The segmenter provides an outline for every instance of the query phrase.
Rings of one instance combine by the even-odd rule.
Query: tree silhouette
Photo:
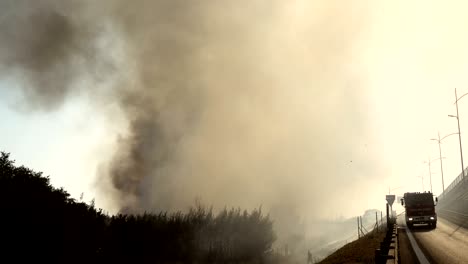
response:
[[[2,248],[0,256],[0,263],[23,262],[32,257],[37,261],[69,263],[91,262],[127,263],[131,262],[148,263],[245,263],[261,262],[267,257],[276,238],[273,229],[273,224],[268,215],[264,216],[260,208],[250,213],[239,208],[225,209],[216,214],[211,210],[198,204],[186,213],[180,212],[170,213],[164,212],[135,215],[120,214],[112,216],[105,215],[102,210],[94,207],[94,198],[90,204],[75,201],[63,188],[53,188],[48,177],[44,177],[41,172],[36,172],[23,166],[15,166],[8,153],[0,152],[0,184],[1,236]]]

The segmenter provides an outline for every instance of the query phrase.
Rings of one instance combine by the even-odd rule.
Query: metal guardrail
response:
[[[398,249],[398,235],[396,223],[396,217],[394,223],[388,225],[387,228],[386,236],[380,244],[380,248],[375,250],[375,264],[394,264],[399,262]]]

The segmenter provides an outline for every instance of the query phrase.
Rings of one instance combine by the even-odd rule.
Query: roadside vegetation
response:
[[[273,228],[273,221],[259,209],[249,212],[239,209],[225,209],[216,213],[202,206],[196,206],[187,212],[169,213],[165,212],[149,213],[138,215],[119,214],[110,216],[94,206],[94,201],[89,204],[72,199],[64,189],[51,186],[49,178],[24,166],[16,166],[7,153],[1,152],[0,159],[0,196],[2,253],[0,257],[0,263],[21,262],[33,257],[37,261],[69,263],[86,261],[90,262],[115,263],[282,263],[287,261],[272,251],[272,245],[276,238]]]
[[[332,254],[327,257],[318,263],[323,264],[348,263],[375,263],[375,250],[380,247],[380,242],[385,238],[386,232],[383,227],[379,231],[375,231],[371,232],[364,236],[359,239],[345,245]]]

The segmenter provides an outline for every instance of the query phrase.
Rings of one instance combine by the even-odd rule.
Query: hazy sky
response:
[[[39,1],[39,16],[22,1],[18,8],[12,7],[13,1],[3,1],[13,12],[0,12],[0,38],[19,31],[12,40],[0,43],[1,72],[0,95],[0,149],[9,152],[17,162],[50,175],[53,185],[64,187],[76,198],[84,191],[86,201],[96,197],[97,205],[111,211],[133,206],[144,209],[184,209],[197,198],[208,204],[249,207],[264,206],[273,210],[299,212],[309,218],[330,218],[360,214],[368,208],[384,209],[385,195],[391,187],[397,193],[423,190],[420,176],[424,177],[424,190],[429,190],[428,166],[423,161],[439,157],[437,144],[429,139],[457,132],[457,120],[446,115],[455,114],[454,87],[460,95],[468,93],[468,17],[464,14],[468,6],[464,1],[356,1],[352,3],[336,1],[254,1],[250,4],[206,1],[190,1],[180,6],[140,0],[135,6],[127,6],[124,1],[106,1],[113,8],[96,7],[95,14],[88,5],[77,10],[70,25],[81,29],[97,23],[105,29],[97,37],[87,31],[64,43],[71,46],[88,38],[107,46],[92,56],[98,60],[78,67],[70,55],[89,49],[87,42],[70,50],[57,45],[51,52],[67,59],[48,60],[45,68],[29,62],[37,58],[28,44],[29,34],[35,42],[34,23],[22,23],[22,16],[32,16],[41,28],[41,13],[50,9],[66,16],[71,11],[58,1]],[[458,136],[450,136],[443,143],[445,186],[449,184],[461,171]],[[461,100],[459,105],[462,139],[467,141],[468,97]],[[435,160],[432,165],[432,188],[437,195],[441,192],[440,164]],[[47,85],[67,86],[69,82],[73,87],[55,100],[49,100]],[[128,157],[129,153],[140,153],[145,161]],[[109,73],[99,64],[101,59],[109,63]],[[93,19],[82,22],[80,14]],[[136,177],[127,175],[137,169]],[[94,75],[83,74],[82,68]]]

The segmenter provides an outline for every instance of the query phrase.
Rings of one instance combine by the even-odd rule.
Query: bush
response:
[[[110,216],[95,208],[93,203],[89,205],[73,200],[65,190],[52,187],[48,178],[23,166],[16,167],[7,153],[1,152],[0,161],[0,209],[2,213],[2,251],[7,253],[0,256],[0,262],[6,262],[13,257],[14,262],[21,262],[22,258],[34,256],[35,260],[70,262],[105,260],[115,262],[160,262],[169,263],[192,262],[215,263],[260,261],[270,249],[276,237],[273,231],[273,224],[268,215],[264,216],[260,208],[249,212],[239,209],[224,209],[215,215],[212,210],[199,205],[190,209],[187,213],[179,212],[169,214],[165,212],[136,215],[121,214]]]

